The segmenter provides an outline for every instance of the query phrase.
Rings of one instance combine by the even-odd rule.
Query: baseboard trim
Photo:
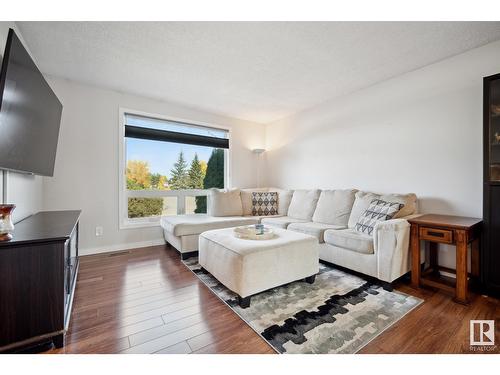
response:
[[[164,239],[156,239],[158,240],[143,241],[139,242],[119,244],[100,247],[89,248],[79,249],[79,255],[81,256],[98,254],[132,249],[136,248],[140,248],[152,246],[165,245],[166,243]]]

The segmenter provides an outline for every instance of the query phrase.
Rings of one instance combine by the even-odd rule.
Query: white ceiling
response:
[[[496,40],[500,39],[500,22],[401,22],[397,23],[375,22],[40,22],[18,22],[21,33],[44,73],[121,91],[175,102],[199,109],[257,122],[268,123],[316,105],[334,97],[345,94]]]

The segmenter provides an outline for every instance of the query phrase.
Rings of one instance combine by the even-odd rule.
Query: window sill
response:
[[[143,228],[156,227],[160,227],[160,219],[156,220],[152,220],[150,221],[144,220],[145,221],[140,220],[134,221],[136,220],[127,220],[120,222],[120,226],[119,228],[120,230],[133,229]]]

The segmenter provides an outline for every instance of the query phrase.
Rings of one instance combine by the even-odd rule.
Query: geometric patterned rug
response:
[[[239,307],[235,294],[226,288],[209,273],[201,270],[197,256],[184,261],[186,266],[222,300],[279,353],[314,353],[318,354],[335,353],[355,353],[423,302],[423,300],[392,289],[390,284],[364,279],[320,262],[320,270],[313,285],[302,281],[298,281],[257,294],[252,296],[250,308],[243,309]]]

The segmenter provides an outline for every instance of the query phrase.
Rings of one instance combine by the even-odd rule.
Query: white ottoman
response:
[[[273,228],[277,237],[267,240],[250,240],[237,238],[234,234],[233,227],[207,231],[200,234],[199,241],[199,264],[230,290],[238,294],[240,306],[244,308],[250,306],[250,297],[255,294],[281,285],[306,278],[306,282],[313,283],[319,268],[318,241],[315,237],[296,232]]]

